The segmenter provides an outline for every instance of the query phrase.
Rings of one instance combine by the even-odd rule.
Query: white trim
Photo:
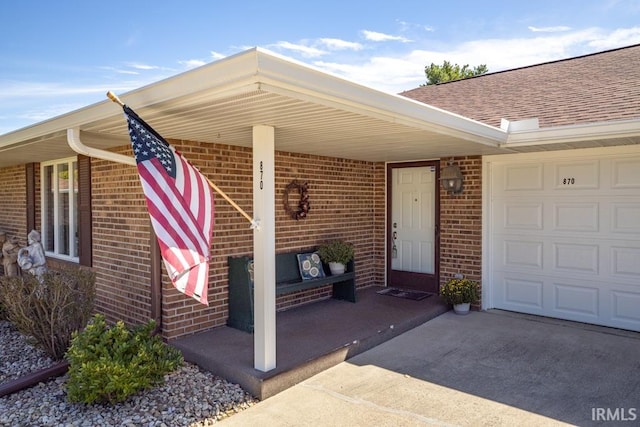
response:
[[[76,250],[76,244],[75,244],[78,233],[74,231],[78,228],[77,220],[79,213],[76,203],[77,196],[79,192],[80,187],[78,184],[78,189],[76,190],[76,174],[73,173],[75,164],[75,170],[79,175],[79,165],[77,157],[71,162],[71,169],[69,172],[69,212],[70,210],[69,219],[69,233],[68,237],[69,245],[69,250],[70,256],[79,261],[79,254],[76,252],[79,251],[79,246]],[[79,176],[77,178],[79,181]]]
[[[75,163],[76,171],[78,167],[77,157],[68,157],[44,162],[40,163],[40,177],[41,199],[40,207],[41,211],[41,241],[45,250],[45,256],[75,262],[79,262],[79,256],[76,252],[75,243],[75,237],[76,217],[78,214],[74,199],[75,177],[73,173],[73,167]],[[68,238],[69,246],[69,254],[60,254],[60,244],[61,240],[59,226],[59,197],[58,167],[65,163],[68,167],[69,179],[68,177],[69,217]],[[47,177],[44,172],[48,166],[52,166],[54,178],[52,183],[54,195],[53,200],[53,234],[54,246],[53,251],[46,250],[45,242],[48,240],[48,233],[47,226],[50,225],[47,217],[45,184]]]
[[[485,310],[493,308],[493,286],[491,285],[493,278],[493,273],[490,267],[492,260],[490,248],[493,241],[491,229],[490,225],[493,214],[491,200],[491,189],[490,185],[491,175],[491,165],[489,157],[493,158],[497,156],[483,156],[482,161],[482,210],[481,214],[482,234],[481,271],[481,310]]]
[[[558,144],[603,139],[627,138],[640,136],[640,119],[631,119],[612,122],[604,122],[583,124],[579,125],[559,126],[530,131],[510,132],[507,137],[506,141],[500,146],[503,148],[509,148],[525,146],[534,146],[550,144]]]

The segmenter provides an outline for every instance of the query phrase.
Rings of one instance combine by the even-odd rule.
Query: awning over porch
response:
[[[245,146],[252,145],[252,126],[267,125],[276,128],[276,150],[347,158],[370,161],[392,161],[462,155],[496,154],[506,151],[498,147],[506,135],[505,131],[400,96],[383,93],[327,74],[256,48],[119,96],[166,138]],[[0,167],[32,161],[42,161],[74,155],[66,142],[66,129],[79,127],[83,142],[90,146],[105,149],[129,143],[120,110],[106,101],[0,136]]]

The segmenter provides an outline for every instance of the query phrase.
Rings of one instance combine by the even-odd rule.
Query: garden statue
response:
[[[28,235],[28,246],[20,249],[18,252],[18,263],[23,270],[35,275],[38,279],[42,279],[42,275],[47,271],[46,259],[41,241],[40,233],[36,230],[32,230]]]
[[[19,275],[19,271],[17,262],[19,247],[18,240],[16,236],[7,239],[3,232],[2,236],[5,238],[0,237],[0,241],[2,242],[2,259],[4,270],[5,276],[13,277]]]

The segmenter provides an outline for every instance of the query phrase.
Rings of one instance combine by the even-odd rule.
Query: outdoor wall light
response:
[[[463,177],[459,166],[455,165],[450,161],[448,166],[441,169],[440,179],[442,184],[443,188],[453,194],[458,194],[462,192],[463,188]]]

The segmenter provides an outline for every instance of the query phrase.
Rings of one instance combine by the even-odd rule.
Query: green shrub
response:
[[[0,304],[3,308],[4,316],[23,334],[34,337],[38,345],[54,360],[61,360],[69,347],[73,333],[85,327],[93,312],[95,292],[95,274],[89,270],[77,267],[66,267],[59,270],[50,270],[43,275],[41,283],[34,275],[26,274],[22,277],[9,277],[3,276],[0,280]]]
[[[70,364],[67,385],[67,397],[70,402],[99,403],[114,403],[119,402],[138,392],[164,382],[164,375],[182,366],[183,359],[179,350],[164,344],[159,336],[151,335],[156,325],[153,320],[130,331],[121,320],[111,327],[107,326],[104,316],[97,314],[83,332],[74,334],[71,346],[68,351],[66,357]]]

